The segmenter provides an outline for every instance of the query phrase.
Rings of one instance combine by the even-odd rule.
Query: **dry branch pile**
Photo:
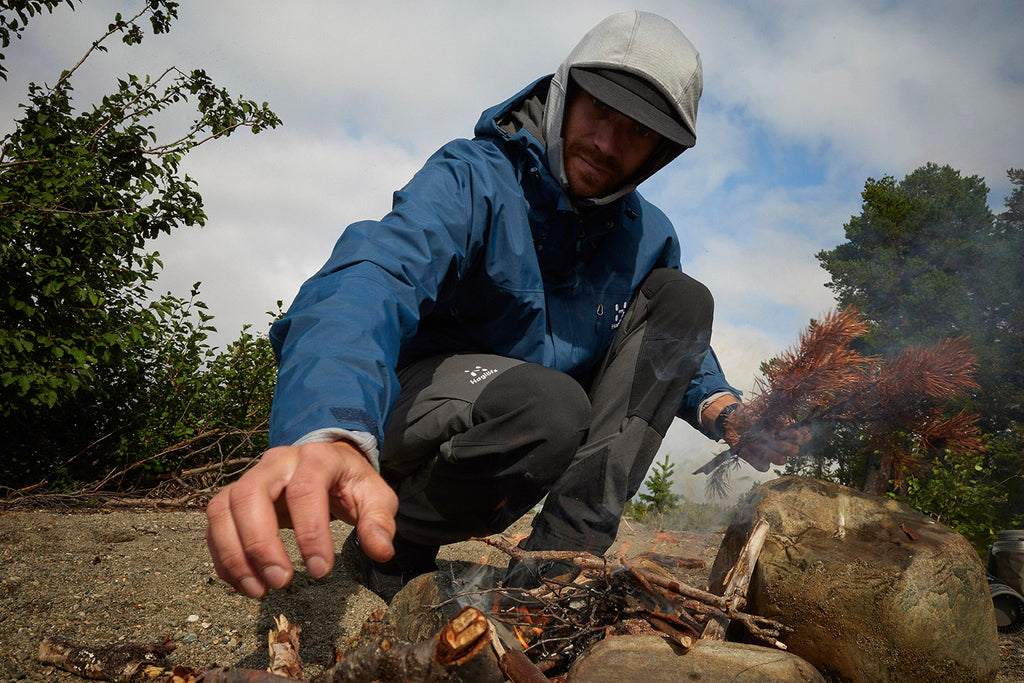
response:
[[[765,435],[814,427],[823,423],[855,423],[874,451],[883,454],[878,474],[886,481],[893,477],[899,487],[907,474],[919,472],[924,462],[917,453],[941,446],[958,452],[982,449],[975,415],[963,411],[947,416],[945,403],[979,386],[973,377],[978,363],[966,338],[944,340],[929,347],[910,347],[891,359],[864,355],[853,348],[854,341],[870,328],[858,310],[852,307],[829,314],[801,333],[796,348],[785,352],[768,364],[751,400],[727,419],[727,429],[739,437],[733,445],[695,473],[709,473],[708,492],[722,496],[726,492],[728,475],[737,464],[745,441]]]
[[[585,650],[606,636],[657,632],[687,651],[699,637],[724,639],[724,631],[713,625],[735,621],[755,640],[767,646],[786,649],[779,639],[788,628],[777,622],[744,612],[746,584],[768,527],[764,524],[751,537],[751,546],[733,572],[739,582],[727,596],[719,596],[678,581],[662,568],[703,566],[703,562],[652,553],[641,554],[637,559],[645,562],[610,561],[587,554],[568,551],[524,551],[499,536],[484,540],[517,560],[527,562],[572,561],[579,571],[576,575],[544,579],[542,587],[529,591],[493,590],[492,618],[510,629],[533,662],[545,673],[562,672]]]
[[[254,444],[265,439],[267,428],[265,423],[255,429],[217,428],[202,432],[129,465],[106,472],[100,479],[66,491],[47,493],[48,479],[17,490],[0,488],[0,509],[21,507],[48,508],[95,506],[112,507],[179,508],[204,504],[223,486],[236,479],[258,462],[261,449]],[[150,462],[168,458],[198,463],[192,467],[181,466],[174,470],[160,475],[143,477],[139,475]],[[65,465],[79,456],[75,454]]]

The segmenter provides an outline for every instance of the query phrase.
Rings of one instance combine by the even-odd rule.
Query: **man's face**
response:
[[[583,198],[599,197],[610,194],[624,185],[646,161],[660,141],[661,136],[595,99],[578,88],[567,107],[564,134],[563,160],[570,191],[573,196]]]

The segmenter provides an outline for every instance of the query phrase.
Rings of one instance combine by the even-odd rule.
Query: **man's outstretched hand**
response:
[[[293,567],[278,534],[279,528],[292,527],[300,553],[311,576],[321,579],[331,571],[334,560],[334,547],[329,525],[332,515],[356,527],[363,550],[372,560],[385,561],[392,557],[398,498],[358,449],[345,441],[272,448],[264,454],[259,463],[234,483],[220,491],[208,504],[207,544],[218,575],[238,591],[252,598],[261,597],[269,588],[280,589],[289,584],[293,576]]]

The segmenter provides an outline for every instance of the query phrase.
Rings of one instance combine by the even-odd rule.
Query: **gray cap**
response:
[[[694,146],[696,139],[694,132],[675,116],[674,110],[667,98],[645,80],[632,74],[614,69],[572,67],[569,76],[577,85],[594,98],[673,142],[688,148]]]

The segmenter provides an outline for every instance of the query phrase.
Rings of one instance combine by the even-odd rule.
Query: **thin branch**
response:
[[[97,40],[93,42],[91,46],[76,64],[70,69],[65,71],[50,91],[55,91],[82,65],[91,54],[95,50],[108,38],[115,33],[121,30],[121,27],[111,24],[106,33]],[[151,9],[147,5],[144,9],[140,10],[127,24],[132,24]]]

